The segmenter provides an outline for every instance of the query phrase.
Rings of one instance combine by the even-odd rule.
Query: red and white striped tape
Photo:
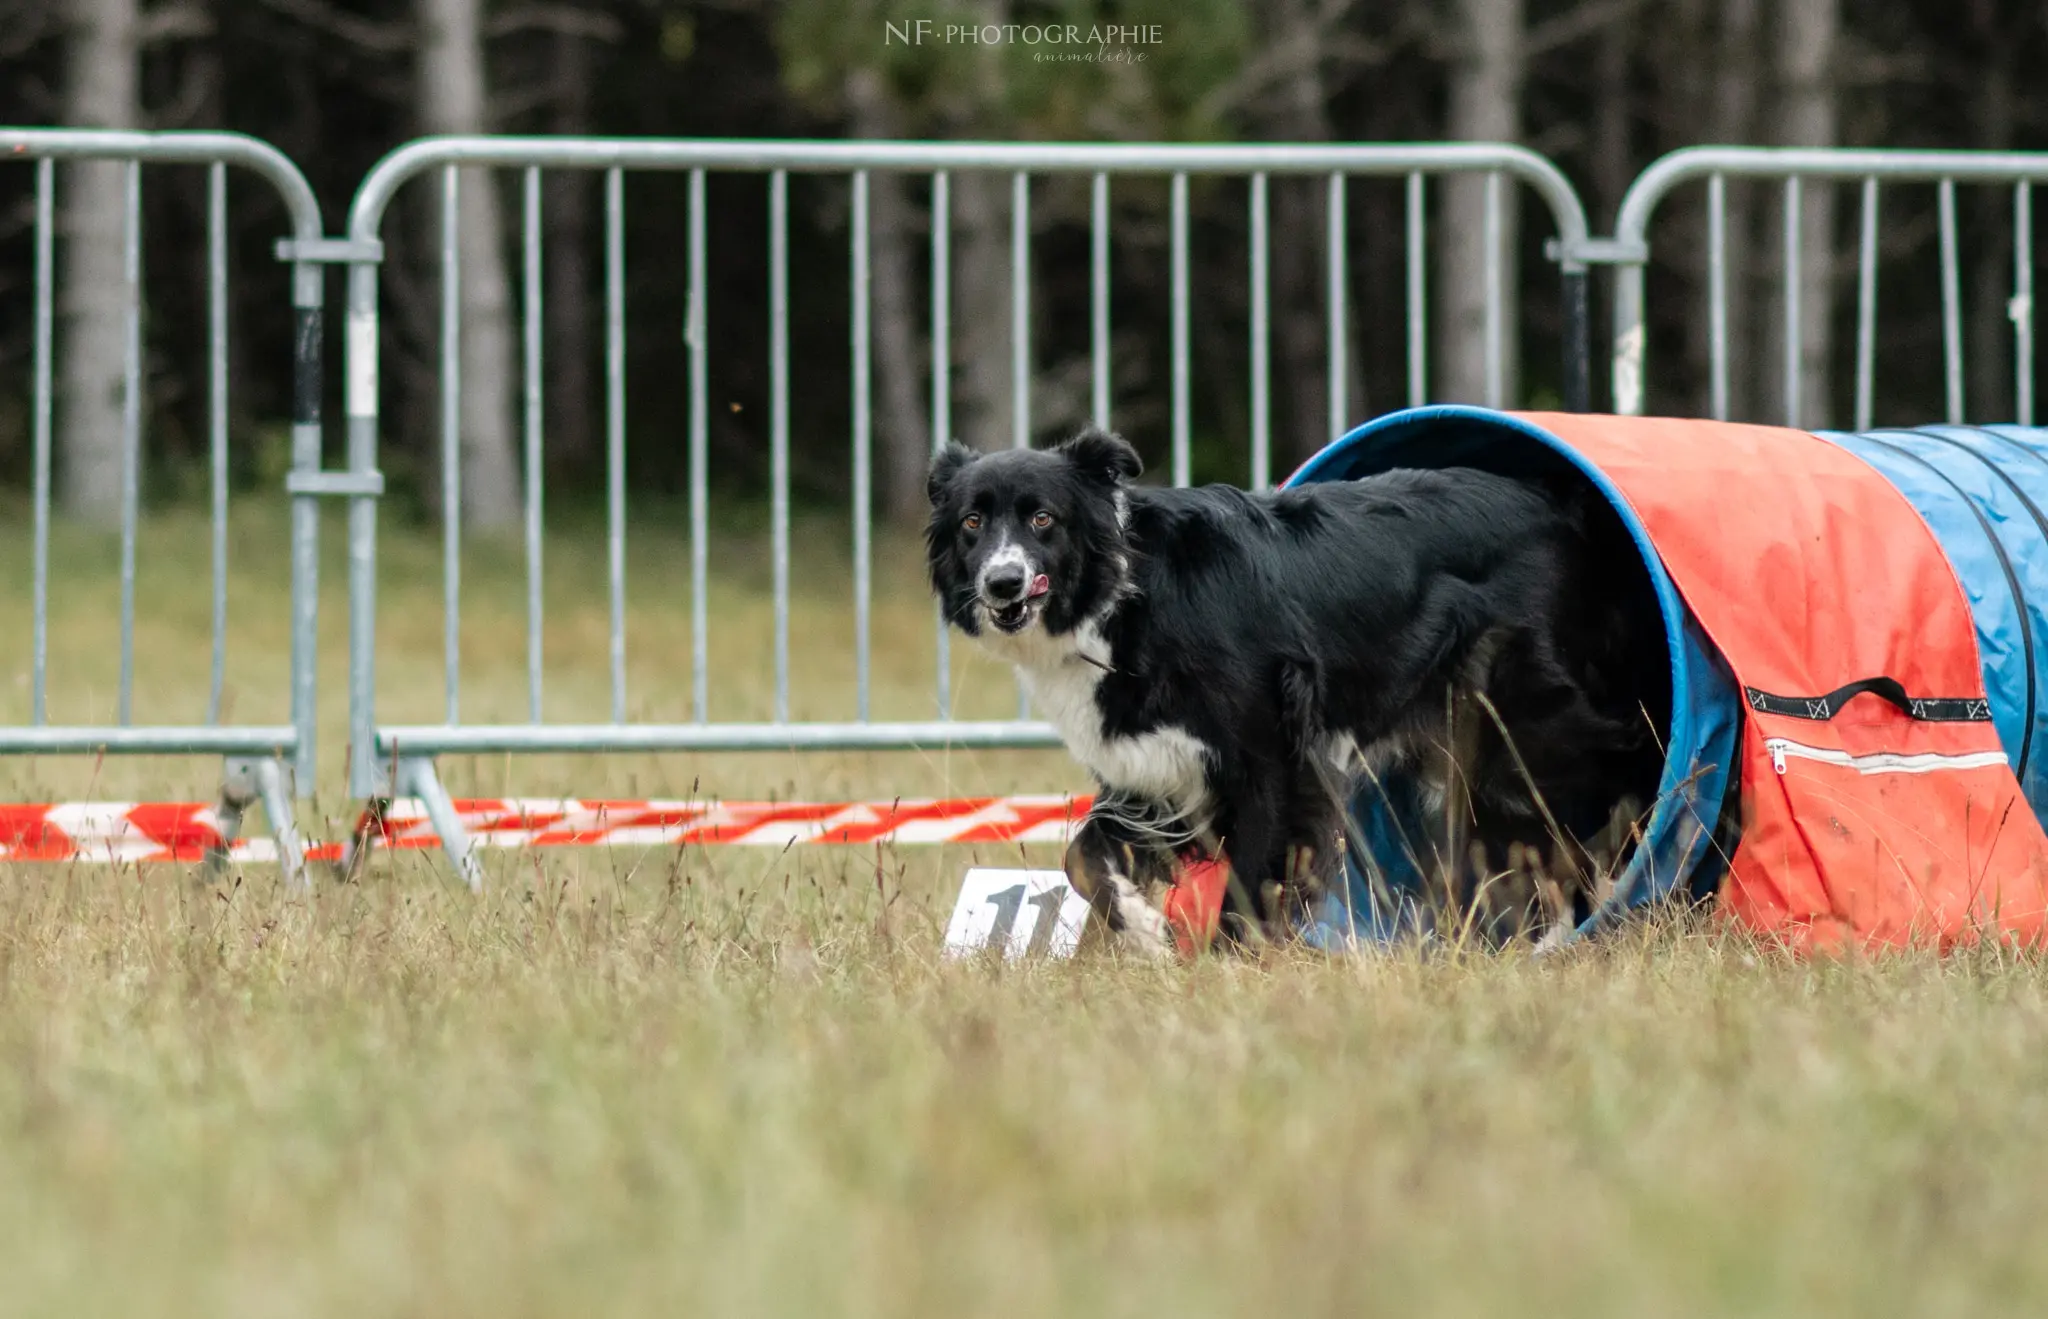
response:
[[[1065,843],[1072,822],[1087,812],[1090,798],[1059,795],[1020,796],[840,803],[709,802],[642,800],[458,799],[454,804],[466,831],[480,845],[505,848],[566,846],[677,847],[695,844],[787,847],[812,844]],[[197,862],[221,843],[217,810],[202,803],[70,803],[49,805],[0,805],[0,861],[128,863]],[[376,846],[401,849],[433,848],[440,842],[418,799],[396,799],[370,828]],[[239,839],[228,849],[231,859],[252,863],[276,861],[276,846],[270,838]],[[342,843],[317,843],[307,846],[308,860],[339,860]]]

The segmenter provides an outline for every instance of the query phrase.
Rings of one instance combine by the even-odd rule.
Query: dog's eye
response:
[[[1049,511],[1039,510],[1031,520],[1031,526],[1036,530],[1043,531],[1051,527],[1054,521],[1053,515]]]
[[[977,513],[970,513],[962,520],[962,528],[969,532],[978,532],[983,526],[983,517]]]

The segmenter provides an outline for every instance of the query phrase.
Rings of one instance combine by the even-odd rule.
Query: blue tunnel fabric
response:
[[[1735,681],[1684,605],[1640,520],[1611,481],[1572,447],[1528,420],[1476,407],[1437,406],[1388,415],[1353,430],[1311,458],[1284,485],[1359,478],[1402,467],[1472,467],[1512,476],[1534,476],[1572,470],[1584,477],[1612,506],[1639,550],[1659,603],[1670,661],[1672,701],[1666,764],[1644,840],[1617,881],[1612,896],[1580,929],[1588,933],[1621,912],[1662,899],[1682,884],[1710,894],[1726,861],[1712,852],[1713,835],[1736,756],[1742,702]],[[1383,942],[1415,931],[1423,873],[1416,859],[1424,822],[1415,783],[1367,781],[1351,804],[1355,833],[1365,855],[1349,854],[1345,889],[1332,893],[1304,935],[1312,945],[1337,948],[1356,941]]]
[[[1743,711],[1738,686],[1679,595],[1645,528],[1614,484],[1572,447],[1527,419],[1479,408],[1444,406],[1398,412],[1358,427],[1309,460],[1285,485],[1360,478],[1400,467],[1473,467],[1518,477],[1577,470],[1607,499],[1640,551],[1660,606],[1671,670],[1671,719],[1659,799],[1640,845],[1608,903],[1580,928],[1586,934],[1619,913],[1661,899],[1682,886],[1702,896],[1715,890],[1726,863],[1711,846],[1736,756]],[[1939,542],[1968,599],[1995,728],[2036,816],[2048,821],[2048,429],[2002,426],[1937,426],[1863,433],[1816,432],[1876,469],[1907,498]],[[1332,894],[1305,934],[1311,943],[1332,948],[1395,938],[1417,929],[1423,811],[1414,782],[1365,783],[1351,805],[1361,854],[1350,855],[1345,890]]]
[[[1880,470],[1906,497],[1932,531],[1961,582],[1972,611],[1981,664],[1997,730],[2026,797],[2038,817],[2048,819],[2048,431],[2016,427],[1929,426],[1911,430],[1882,430],[1860,434],[1818,432]]]

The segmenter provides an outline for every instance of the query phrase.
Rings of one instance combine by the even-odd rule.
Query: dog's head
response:
[[[982,455],[951,444],[932,461],[927,485],[932,511],[926,534],[930,580],[950,620],[972,636],[985,630],[1016,637],[1037,625],[1054,636],[1068,631],[1112,598],[1127,568],[1122,545],[1129,504],[1123,486],[1143,470],[1137,452],[1118,436],[1092,429],[1047,450],[1012,450]]]

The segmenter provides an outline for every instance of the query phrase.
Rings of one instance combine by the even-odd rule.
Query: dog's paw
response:
[[[1123,875],[1112,873],[1110,877],[1110,924],[1117,946],[1126,951],[1153,960],[1165,960],[1175,955],[1175,944],[1170,927],[1161,909],[1147,900],[1136,884]]]

